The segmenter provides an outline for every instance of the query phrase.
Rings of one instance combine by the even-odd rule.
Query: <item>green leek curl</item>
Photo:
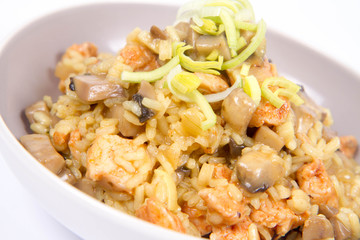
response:
[[[180,65],[178,65],[168,74],[167,79],[167,86],[170,91],[173,95],[186,102],[193,102],[197,104],[207,119],[201,123],[201,129],[205,131],[206,130],[212,127],[216,124],[216,115],[213,110],[206,98],[196,89],[186,93],[181,93],[174,85],[174,81],[179,81],[179,79],[181,79],[181,74],[183,74]],[[197,76],[196,75],[192,73],[188,73],[195,76]],[[180,78],[178,77],[176,76],[180,74]],[[195,85],[191,86],[194,87]]]
[[[216,75],[220,75],[220,73],[216,70],[220,70],[223,63],[223,57],[219,55],[218,61],[195,61],[193,60],[189,57],[185,55],[185,51],[193,48],[187,44],[186,47],[184,42],[180,42],[180,43],[175,44],[174,50],[175,54],[174,55],[179,57],[180,63],[181,66],[189,71],[194,72],[200,72],[212,74]]]
[[[160,79],[170,72],[175,66],[179,64],[180,60],[179,56],[175,56],[175,57],[171,59],[171,60],[161,67],[151,71],[143,72],[137,72],[123,71],[121,74],[121,80],[124,81],[132,83],[139,83],[144,80],[145,81],[152,82],[156,81]]]
[[[266,29],[266,25],[265,23],[262,19],[258,24],[256,33],[246,48],[238,55],[234,58],[223,63],[222,68],[222,70],[230,69],[239,65],[246,60],[249,56],[253,54],[259,46],[265,37]]]
[[[261,93],[264,98],[268,100],[271,104],[277,108],[279,108],[283,105],[285,101],[278,96],[284,96],[286,97],[292,102],[296,105],[300,105],[304,102],[297,94],[301,87],[285,78],[281,77],[271,77],[266,79],[265,79],[261,87]],[[269,88],[269,86],[278,86],[279,88],[274,92],[272,92]]]

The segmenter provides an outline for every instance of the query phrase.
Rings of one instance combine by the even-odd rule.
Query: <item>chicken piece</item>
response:
[[[285,100],[285,102],[279,109],[274,106],[269,102],[263,99],[262,98],[259,105],[252,116],[252,119],[250,120],[249,127],[259,127],[263,125],[272,126],[277,126],[285,122],[291,109],[291,106],[288,100]]]
[[[225,165],[223,164],[216,164],[214,168],[213,174],[213,178],[218,179],[227,179],[230,183],[232,172],[232,170]]]
[[[250,215],[250,219],[255,223],[260,224],[270,229],[275,228],[276,233],[280,236],[284,236],[290,230],[301,225],[301,218],[298,216],[289,208],[284,200],[278,201],[271,200],[270,198],[260,200],[260,206],[258,210],[254,209]]]
[[[74,51],[78,53],[85,58],[97,56],[97,48],[93,43],[89,42],[85,42],[81,44],[74,44],[68,48],[62,58],[62,59],[66,58],[70,58],[74,55],[70,52],[73,51]]]
[[[67,134],[57,131],[55,131],[52,136],[53,144],[57,151],[65,152],[68,148],[68,141],[70,137],[70,133],[65,133]]]
[[[60,173],[65,165],[65,161],[63,157],[57,152],[51,143],[49,136],[44,134],[28,134],[30,135],[25,135],[20,138],[20,141],[27,150],[42,164],[51,171],[56,174]]]
[[[218,76],[211,74],[196,72],[195,74],[201,81],[201,82],[198,89],[201,93],[205,94],[209,94],[214,93],[221,92],[225,90],[230,87],[229,86],[228,83],[222,78]]]
[[[137,217],[154,224],[170,229],[175,230],[175,231],[185,233],[185,229],[181,221],[178,216],[177,216],[166,208],[162,203],[154,199],[149,198],[145,202],[136,212],[135,214]]]
[[[266,59],[261,63],[263,64],[254,64],[254,61],[249,71],[248,75],[252,75],[256,77],[259,82],[260,86],[264,80],[270,77],[277,76],[277,72],[275,66],[269,63],[268,59]],[[247,61],[250,61],[251,63],[251,59]]]
[[[339,206],[338,198],[335,189],[331,180],[326,171],[322,161],[315,159],[313,162],[306,164],[302,167],[296,172],[296,176],[300,187],[303,191],[310,195],[312,204],[319,204],[317,205],[326,204],[337,209]]]
[[[194,207],[190,207],[185,203],[182,207],[182,212],[183,212],[189,215],[189,221],[193,224],[194,224],[196,228],[197,228],[201,235],[202,236],[203,236],[211,232],[212,231],[212,227],[206,220],[206,211],[204,210],[200,210]]]
[[[355,155],[358,147],[358,143],[355,137],[353,136],[341,136],[340,139],[340,150],[346,157],[350,158],[354,158]]]
[[[244,218],[237,224],[231,226],[217,227],[213,228],[213,232],[211,233],[210,238],[212,240],[241,240],[248,239],[249,232],[248,229],[252,222],[251,221],[248,217]]]
[[[60,80],[58,87],[64,94],[66,90],[65,81],[71,73],[79,74],[85,71],[84,59],[91,57],[97,57],[97,47],[93,43],[85,42],[81,44],[74,44],[68,48],[62,57],[61,61],[57,65],[55,71],[55,76],[61,79]]]
[[[143,46],[138,44],[132,43],[133,44],[128,44],[120,51],[119,55],[124,58],[124,63],[132,67],[134,71],[150,71],[155,69],[159,67],[156,57],[157,56],[153,53],[147,48]]]
[[[70,133],[70,137],[68,143],[68,145],[72,158],[78,160],[78,161],[82,161],[82,156],[90,146],[90,142],[85,138],[83,138],[79,130],[80,129],[76,129]]]
[[[204,200],[207,207],[207,221],[211,224],[216,226],[227,225],[233,225],[241,221],[243,215],[244,209],[244,203],[241,201],[242,197],[242,193],[237,188],[235,185],[230,184],[225,186],[218,186],[214,188],[206,188],[199,191],[199,196]],[[234,194],[234,189],[238,190],[238,192]],[[233,189],[230,189],[231,186]]]
[[[146,150],[145,145],[135,145],[133,140],[122,138],[117,135],[101,135],[96,138],[92,146],[88,149],[87,156],[87,169],[86,176],[91,179],[98,182],[107,188],[116,191],[125,191],[131,193],[135,187],[145,182],[153,166],[153,164],[147,151]]]

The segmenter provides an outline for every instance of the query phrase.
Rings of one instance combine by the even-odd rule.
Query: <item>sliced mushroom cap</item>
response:
[[[246,147],[243,145],[238,145],[233,138],[230,138],[229,145],[229,150],[230,156],[233,158],[237,158],[235,157],[241,156],[242,152],[242,150]]]
[[[338,213],[339,211],[338,209],[328,205],[324,204],[320,204],[319,207],[319,213],[324,215],[326,218],[330,219]]]
[[[139,89],[137,93],[143,96],[144,97],[156,100],[156,95],[154,87],[148,82],[146,81],[142,81],[140,84],[140,85]]]
[[[336,240],[344,240],[351,239],[352,235],[351,230],[350,230],[335,216],[333,216],[330,220],[331,223],[333,227],[334,232],[334,236]]]
[[[187,37],[189,31],[190,25],[188,22],[182,22],[178,23],[175,27],[175,29],[180,39],[180,41],[184,41]]]
[[[35,122],[34,115],[35,112],[43,112],[48,115],[50,116],[48,107],[44,101],[39,101],[30,106],[25,109],[25,114],[30,124],[34,123]]]
[[[44,134],[28,134],[30,135],[25,135],[20,138],[20,141],[27,150],[41,163],[47,168],[55,174],[59,174],[63,168],[65,164],[65,160],[55,149],[51,143],[49,136]]]
[[[215,49],[217,49],[218,50],[220,55],[224,57],[224,60],[230,60],[231,58],[230,50],[227,44],[227,42],[224,34],[222,34],[217,36],[207,35],[201,35],[197,38],[195,43],[196,49],[200,55],[207,56]]]
[[[76,183],[77,180],[76,179],[72,172],[67,168],[65,166],[58,175],[60,179],[72,185]]]
[[[304,100],[304,104],[297,106],[293,105],[292,103],[292,108],[296,117],[295,116],[296,121],[295,125],[297,134],[298,133],[304,133],[306,134],[307,132],[313,125],[317,120],[322,121],[326,118],[327,113],[324,109],[323,107],[319,106],[306,94],[304,90],[298,92],[298,95]]]
[[[196,42],[200,35],[200,34],[195,31],[189,26],[186,38],[185,40],[187,44],[192,46],[194,47],[196,46]],[[194,25],[195,24],[191,19],[190,24],[190,25]]]
[[[108,82],[104,77],[93,75],[79,75],[71,78],[71,82],[69,88],[72,90],[74,90],[80,99],[86,102],[94,102],[102,100],[109,98],[118,97],[122,97],[126,98],[127,96],[126,92],[120,85]]]
[[[245,189],[251,193],[262,192],[266,191],[269,187],[273,186],[275,182],[283,176],[284,172],[284,166],[280,163],[281,159],[276,153],[268,152],[267,153],[253,150],[253,151],[248,152],[238,158],[235,164],[236,174],[237,178]]]
[[[241,135],[244,135],[252,116],[256,109],[256,104],[241,88],[237,88],[231,92],[224,100],[222,104],[221,114],[226,122],[236,131]]]
[[[167,38],[167,36],[165,32],[163,31],[158,27],[154,25],[150,28],[151,37],[152,36],[153,38],[157,38],[162,40],[166,40]]]
[[[83,178],[79,180],[74,186],[83,192],[93,197],[95,197],[95,189],[94,191],[95,185],[97,183],[89,179]]]
[[[283,138],[281,137],[275,132],[268,127],[264,125],[257,130],[254,136],[255,143],[256,142],[262,143],[271,147],[277,151],[279,152],[283,147],[285,144]]]
[[[125,108],[121,105],[116,104],[109,108],[105,114],[106,117],[111,118],[119,119],[118,128],[121,134],[125,137],[134,137],[144,131],[144,126],[138,126],[131,123],[124,118],[124,114]]]
[[[328,219],[324,216],[322,215],[318,215],[316,216],[312,216],[307,219],[304,224],[302,238],[304,240],[317,240],[321,239],[334,238],[334,231],[332,225]]]

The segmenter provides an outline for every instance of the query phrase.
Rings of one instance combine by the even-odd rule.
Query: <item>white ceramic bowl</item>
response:
[[[34,196],[50,215],[82,238],[89,239],[190,239],[193,238],[158,227],[115,210],[91,198],[57,178],[28,154],[16,139],[26,133],[28,129],[24,120],[23,111],[28,105],[38,100],[44,95],[58,96],[57,80],[53,75],[54,67],[61,54],[68,46],[85,41],[95,42],[101,52],[107,51],[116,52],[124,45],[126,35],[137,26],[148,30],[152,24],[163,27],[172,23],[176,15],[177,7],[167,6],[115,3],[111,4],[96,4],[64,10],[42,18],[26,26],[9,40],[0,51],[0,74],[1,78],[0,99],[0,153],[18,179]],[[279,67],[280,72],[291,79],[302,83],[310,94],[316,98],[317,102],[331,109],[335,120],[334,129],[342,135],[351,134],[360,139],[360,128],[355,128],[360,117],[360,110],[356,109],[348,110],[355,103],[360,103],[360,84],[359,77],[335,62],[288,38],[269,30],[267,34],[268,55]],[[150,21],[144,21],[140,16],[145,16]]]

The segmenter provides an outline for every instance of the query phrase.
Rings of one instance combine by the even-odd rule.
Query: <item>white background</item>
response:
[[[258,19],[263,18],[266,22],[269,28],[285,34],[336,60],[360,76],[360,0],[273,0],[252,0],[256,15]],[[67,239],[80,239],[61,225],[44,211],[27,190],[22,187],[7,167],[3,159],[0,160],[0,239],[50,239],[54,240]],[[70,6],[79,5],[91,2],[100,2],[93,0],[13,0],[0,0],[0,45],[12,34],[29,22],[44,15]],[[184,1],[174,0],[145,0],[137,2],[160,2],[179,6]],[[148,18],[143,21],[150,21]]]

